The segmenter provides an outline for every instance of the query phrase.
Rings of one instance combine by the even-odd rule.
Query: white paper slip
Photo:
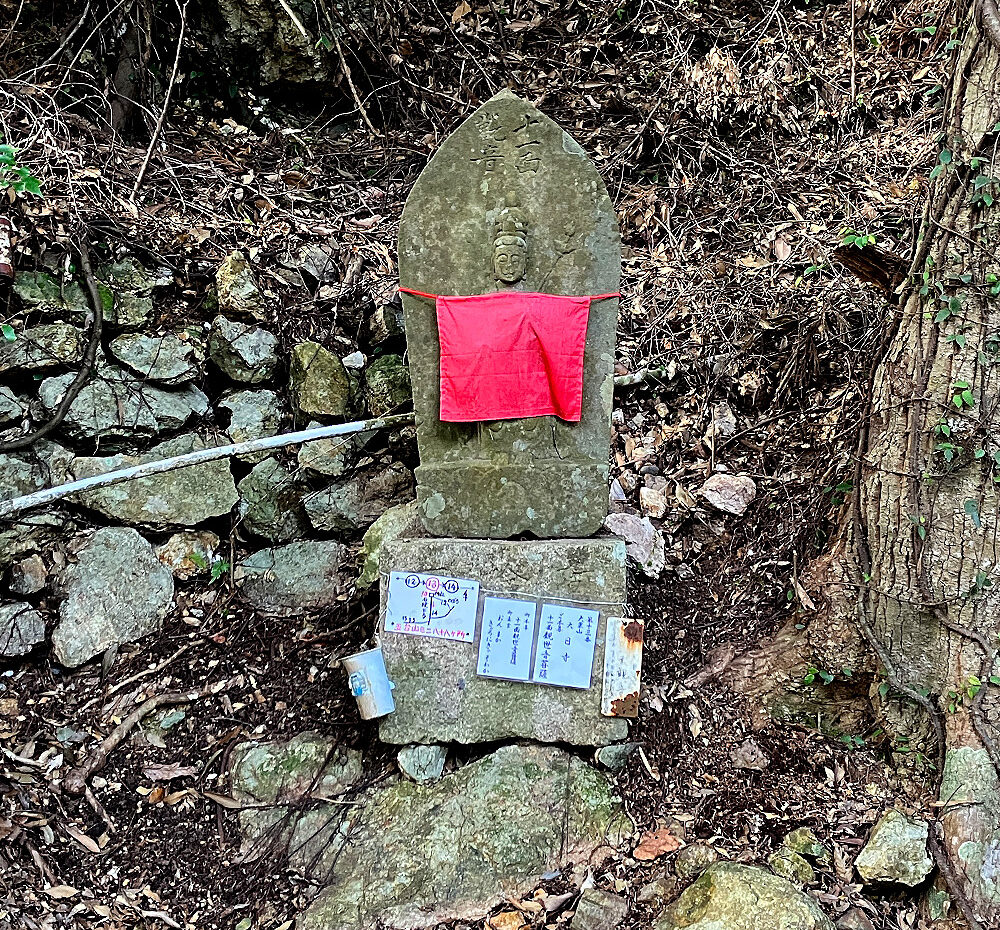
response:
[[[535,602],[485,596],[479,648],[477,674],[481,676],[528,682],[530,675],[530,660],[534,635],[536,606]]]
[[[644,631],[644,621],[639,619],[608,617],[607,622],[605,648],[604,675],[601,712],[604,716],[633,718],[638,716],[639,693]]]
[[[562,605],[543,604],[532,680],[537,683],[584,689],[590,688],[599,612]]]
[[[392,632],[471,642],[474,638],[479,591],[479,582],[472,580],[436,575],[394,571],[390,572],[384,629]]]

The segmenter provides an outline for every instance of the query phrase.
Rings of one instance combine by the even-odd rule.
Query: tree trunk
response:
[[[871,383],[870,415],[862,429],[851,514],[836,550],[813,569],[812,580],[820,585],[834,615],[850,612],[879,659],[888,680],[883,707],[897,741],[909,740],[910,751],[940,743],[935,770],[940,782],[942,840],[952,867],[951,886],[961,888],[967,915],[991,927],[1000,913],[1000,808],[995,727],[1000,711],[1000,688],[992,685],[1000,620],[1000,430],[994,420],[1000,401],[997,366],[1000,361],[1000,181],[995,181],[1000,112],[1000,53],[993,39],[989,15],[995,4],[969,2],[945,103],[941,153],[910,272],[901,292],[898,325]]]

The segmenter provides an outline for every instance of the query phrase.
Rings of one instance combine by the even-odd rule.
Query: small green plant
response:
[[[938,164],[932,170],[930,174],[930,179],[933,180],[940,176],[952,162],[953,158],[952,153],[949,149],[943,149],[939,154]]]
[[[971,391],[969,383],[962,381],[956,381],[953,390],[952,402],[959,410],[971,408],[975,406],[975,398]]]
[[[864,747],[866,743],[864,738],[859,736],[847,734],[842,734],[840,737],[840,741],[844,743],[850,749],[859,749]]]
[[[191,551],[188,555],[189,560],[195,564],[199,569],[204,570],[208,569],[210,572],[211,583],[215,582],[230,569],[231,565],[227,560],[220,558],[213,558],[211,562],[203,555],[195,551]]]
[[[817,679],[821,680],[823,684],[828,685],[832,683],[835,679],[835,675],[830,671],[811,666],[807,671],[803,679],[804,684],[813,684]]]
[[[912,514],[907,517],[916,528],[917,534],[921,540],[925,540],[927,535],[926,518],[923,516],[917,516]]]
[[[874,234],[865,234],[849,228],[842,230],[842,241],[844,245],[852,245],[860,249],[868,245],[875,245],[876,241]]]
[[[22,193],[28,193],[41,197],[40,181],[26,168],[17,163],[17,151],[12,145],[0,144],[0,189],[11,189],[15,194]]]

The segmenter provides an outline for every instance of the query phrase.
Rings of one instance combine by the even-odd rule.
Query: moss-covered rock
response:
[[[346,841],[351,854],[339,856],[337,846],[327,852],[334,869],[329,885],[298,922],[302,930],[364,930],[379,924],[395,930],[422,930],[453,919],[480,920],[507,895],[520,896],[546,872],[572,863],[585,866],[602,846],[618,844],[622,820],[620,803],[603,774],[559,749],[535,746],[507,746],[427,787],[402,781],[376,794],[360,816],[355,830]]]
[[[82,359],[85,348],[83,333],[74,326],[63,323],[45,323],[25,329],[17,334],[14,340],[0,339],[0,373],[18,369],[26,371],[42,370],[76,363]]]
[[[384,416],[413,401],[409,373],[401,356],[389,354],[374,360],[365,370],[365,398],[366,406],[372,416]]]
[[[324,418],[341,417],[347,414],[350,404],[352,384],[341,360],[322,346],[314,342],[302,342],[293,347],[290,365],[289,388],[296,408],[303,416]]]
[[[712,865],[668,908],[655,925],[656,930],[770,930],[833,930],[833,925],[812,897],[795,887],[792,883],[761,868],[728,862],[719,862]]]

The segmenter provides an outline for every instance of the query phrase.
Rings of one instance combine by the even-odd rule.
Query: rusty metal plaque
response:
[[[633,618],[607,617],[604,672],[601,712],[603,716],[633,718],[638,716],[639,695],[644,629],[644,621]]]

